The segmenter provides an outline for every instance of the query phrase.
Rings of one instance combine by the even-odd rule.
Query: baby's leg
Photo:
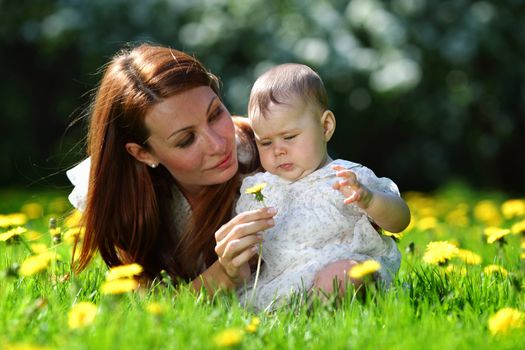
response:
[[[332,294],[336,290],[340,296],[344,296],[346,290],[347,282],[350,281],[353,283],[356,290],[360,289],[362,282],[361,280],[353,279],[348,276],[348,273],[352,267],[358,264],[358,262],[351,260],[339,260],[328,265],[322,268],[315,276],[312,289],[322,292],[319,294]]]

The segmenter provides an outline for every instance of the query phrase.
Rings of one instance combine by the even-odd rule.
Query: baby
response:
[[[278,208],[274,227],[265,231],[262,255],[264,262],[255,291],[254,306],[259,309],[276,306],[286,301],[291,293],[317,288],[331,293],[334,279],[347,281],[347,272],[357,263],[372,259],[380,263],[381,268],[375,275],[376,279],[388,285],[399,268],[401,257],[394,241],[389,237],[380,234],[375,227],[380,227],[392,232],[400,232],[408,225],[410,214],[408,208],[399,195],[398,187],[389,178],[377,178],[371,170],[359,164],[343,160],[332,160],[327,152],[327,144],[334,132],[336,123],[334,114],[328,109],[326,92],[322,80],[311,68],[299,64],[284,64],[272,68],[257,79],[251,91],[248,109],[249,119],[253,129],[262,165],[266,171],[244,179],[236,211],[241,212],[262,207],[252,194],[245,194],[246,189],[260,183],[267,183],[262,192],[266,206]],[[242,302],[246,302],[252,297],[253,277],[239,293]]]

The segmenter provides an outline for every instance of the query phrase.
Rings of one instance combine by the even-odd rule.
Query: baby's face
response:
[[[321,121],[322,112],[316,106],[306,103],[299,98],[290,99],[286,104],[270,104],[268,113],[263,117],[250,118],[254,132],[261,162],[266,171],[291,181],[295,181],[311,173],[323,165],[327,158],[326,144],[324,130]]]

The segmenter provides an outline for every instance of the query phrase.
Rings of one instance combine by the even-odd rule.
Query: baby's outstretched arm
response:
[[[342,179],[333,183],[333,188],[340,191],[343,195],[345,204],[355,203],[367,213],[374,221],[377,225],[386,230],[392,232],[400,232],[406,228],[410,221],[410,212],[408,207],[402,198],[395,195],[371,190],[359,182],[355,173],[339,165],[335,165],[331,167],[336,171],[336,176]]]

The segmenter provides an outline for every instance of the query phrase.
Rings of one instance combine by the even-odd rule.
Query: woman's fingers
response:
[[[216,244],[215,250],[218,256],[229,259],[233,259],[237,255],[243,252],[244,250],[249,249],[256,245],[262,241],[262,235],[258,234],[252,234],[241,238],[226,240],[221,241]]]
[[[276,208],[264,208],[256,210],[248,211],[239,214],[227,223],[225,224],[216,232],[215,237],[217,242],[221,241],[228,235],[237,227],[240,225],[247,223],[259,222],[263,223],[273,218],[276,213]],[[260,230],[250,232],[245,229],[255,228],[253,226],[246,228],[238,233],[247,233],[248,234],[256,232]],[[263,229],[270,227],[262,224]],[[266,222],[271,225],[273,224],[273,221]]]
[[[238,268],[245,264],[249,262],[252,257],[256,255],[259,251],[258,245],[257,245],[255,246],[254,246],[249,249],[244,250],[243,252],[231,260],[231,264],[235,267]]]
[[[262,242],[262,235],[254,235],[256,234],[237,239],[231,240],[227,242],[218,243],[215,249],[219,259],[219,261],[228,275],[232,278],[236,279],[239,273],[239,269],[245,264],[257,253],[259,244]]]
[[[264,219],[256,221],[237,225],[221,240],[216,243],[216,251],[219,256],[226,253],[226,248],[234,252],[244,250],[248,245],[260,240],[262,236],[255,234],[259,232],[274,226],[274,219]],[[228,246],[233,244],[233,248]]]
[[[221,264],[226,272],[232,279],[236,279],[249,272],[248,261],[257,253],[257,248],[262,241],[262,236],[259,232],[274,226],[274,221],[273,217],[276,213],[275,208],[264,208],[262,209],[245,212],[238,215],[229,222],[221,227],[216,233],[216,242],[215,251]]]

